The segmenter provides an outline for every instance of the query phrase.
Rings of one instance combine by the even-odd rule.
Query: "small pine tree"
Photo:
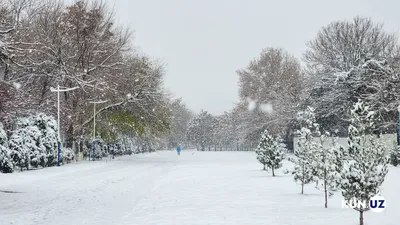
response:
[[[379,188],[384,181],[385,177],[388,172],[387,164],[388,160],[383,144],[373,135],[374,123],[374,117],[375,115],[373,111],[369,111],[369,107],[365,105],[359,100],[351,111],[351,123],[348,129],[349,133],[348,142],[349,146],[341,175],[340,186],[342,190],[342,195],[346,200],[355,199],[362,202],[368,202],[370,198],[379,193]],[[368,205],[366,208],[360,207],[355,208],[360,214],[360,225],[364,225],[363,218],[363,213],[369,210]]]
[[[391,152],[390,157],[390,161],[391,165],[395,166],[396,168],[399,164],[400,166],[400,146],[396,146]]]
[[[265,150],[261,144],[262,142],[261,140],[260,142],[256,150],[257,158],[258,161],[262,164],[263,164],[263,170],[266,171],[267,160],[267,156],[265,152]],[[262,135],[261,139],[262,140],[266,139],[268,134],[267,130],[266,129]]]
[[[305,111],[301,113],[298,119],[303,125],[300,131],[298,131],[299,135],[298,148],[294,152],[295,157],[291,160],[295,164],[293,172],[295,182],[300,182],[301,186],[301,194],[304,194],[304,185],[310,183],[315,180],[314,176],[315,172],[313,166],[313,155],[317,148],[318,148],[317,144],[313,140],[313,131],[314,133],[318,132],[319,128],[318,124],[315,122],[315,118],[314,109],[309,106]]]
[[[339,187],[340,172],[342,171],[343,147],[338,144],[336,138],[332,136],[332,142],[328,148],[324,148],[324,144],[327,139],[330,135],[327,131],[325,134],[321,135],[320,140],[320,145],[315,152],[313,157],[314,164],[313,164],[316,180],[316,185],[317,189],[324,191],[325,204],[325,208],[329,207],[328,206],[328,195],[332,196],[334,191],[338,191]]]
[[[264,168],[265,170],[265,166],[271,169],[272,171],[272,175],[275,176],[275,170],[281,168],[282,166],[282,162],[284,158],[284,152],[285,146],[279,138],[274,138],[271,134],[270,136],[267,130],[265,130],[263,134],[257,149],[261,153],[262,159],[263,164],[264,162]]]

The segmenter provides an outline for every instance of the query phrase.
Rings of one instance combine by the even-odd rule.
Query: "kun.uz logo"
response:
[[[373,212],[381,212],[385,210],[386,206],[386,201],[383,196],[374,196],[368,201],[360,201],[356,199],[347,200],[342,200],[342,208],[352,208],[350,209],[359,208],[371,208],[369,209]]]

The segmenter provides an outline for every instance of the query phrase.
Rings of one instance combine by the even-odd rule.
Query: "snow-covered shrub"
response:
[[[95,160],[99,160],[103,158],[103,154],[101,146],[96,146],[96,148],[93,155],[92,156],[93,159]]]
[[[11,152],[11,156],[14,162],[22,169],[24,168],[29,169],[29,165],[31,164],[35,167],[37,166],[40,159],[43,155],[44,151],[44,148],[40,141],[41,133],[38,127],[29,125],[25,126],[27,118],[20,119],[20,124],[18,124],[19,128],[16,129],[12,134],[9,141],[9,145]]]
[[[40,164],[42,167],[54,165],[57,159],[57,136],[58,128],[56,120],[51,116],[46,115],[42,113],[36,114],[38,115],[31,116],[32,125],[38,127],[42,134],[41,137],[41,143],[45,149],[43,157],[41,157]]]
[[[85,158],[89,158],[90,154],[90,146],[89,146],[87,141],[84,141],[82,149],[83,153],[83,157]]]
[[[93,143],[92,141],[90,148],[91,148],[90,151],[90,155],[92,160],[99,160],[103,158],[103,151],[102,144],[100,140],[97,140]],[[94,144],[94,148],[93,150],[93,146]]]
[[[61,155],[60,159],[62,163],[70,163],[75,160],[75,155],[72,149],[70,148],[62,148],[61,150],[60,157]]]
[[[1,122],[0,124],[0,171],[4,173],[12,173],[14,169],[12,159],[10,155],[10,151],[8,148],[8,141],[6,133],[3,128],[3,126]]]
[[[109,153],[108,146],[109,145],[105,144],[102,146],[102,156],[104,157],[108,157]]]
[[[127,156],[128,155],[132,155],[133,153],[134,152],[130,149],[126,151]]]
[[[36,167],[42,166],[42,167],[54,165],[57,158],[57,126],[54,118],[41,113],[39,114],[23,118],[19,118],[17,122],[17,129],[13,131],[9,141],[9,144],[11,152],[11,156],[15,163],[21,167],[29,169],[29,165]]]
[[[118,143],[116,143],[114,147],[115,155],[119,156],[123,155],[123,152],[120,144]]]
[[[134,146],[132,138],[129,138],[128,136],[124,136],[121,138],[121,142],[122,150],[124,155],[132,155],[134,151]]]

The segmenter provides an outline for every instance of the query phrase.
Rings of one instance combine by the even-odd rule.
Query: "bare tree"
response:
[[[327,74],[331,74],[339,72],[348,71],[354,67],[359,65],[359,62],[364,59],[367,54],[376,59],[388,58],[398,55],[397,47],[399,43],[395,34],[385,32],[381,23],[375,23],[369,18],[357,16],[351,21],[335,21],[321,28],[315,39],[307,43],[308,48],[304,55],[304,59],[307,64],[309,70],[320,75]]]
[[[74,87],[80,87],[72,92],[64,93],[62,97],[61,112],[62,131],[65,135],[69,145],[78,137],[83,137],[90,134],[93,117],[92,112],[93,106],[88,102],[94,100],[108,100],[107,104],[101,105],[97,111],[99,127],[110,128],[109,124],[113,123],[115,133],[123,135],[144,134],[151,139],[170,128],[171,114],[169,107],[169,97],[162,88],[162,79],[164,75],[164,64],[149,59],[149,57],[137,55],[131,48],[130,44],[132,40],[130,31],[117,26],[114,18],[115,12],[109,9],[107,4],[102,1],[92,1],[82,0],[70,5],[65,4],[61,1],[9,0],[1,8],[5,13],[0,13],[0,61],[2,80],[2,85],[13,87],[14,82],[18,84],[23,92],[16,89],[0,94],[1,109],[4,109],[3,101],[25,103],[23,107],[17,107],[15,111],[20,115],[30,113],[27,109],[45,112],[55,115],[56,111],[56,97],[49,89],[58,85],[69,88]]]
[[[258,141],[263,130],[267,129],[274,135],[285,132],[287,126],[294,118],[300,98],[300,94],[303,87],[303,73],[299,61],[283,49],[267,48],[261,52],[260,57],[250,62],[248,67],[237,72],[239,76],[239,96],[243,105],[248,101],[254,101],[256,105],[255,109],[244,114],[247,118],[244,126],[250,128],[247,135],[253,137],[255,142]]]
[[[351,79],[363,80],[363,85],[367,85],[366,81],[374,76],[363,76],[369,73],[360,73],[356,76],[348,77],[349,71],[354,75],[354,69],[362,67],[366,61],[373,59],[379,61],[386,61],[385,72],[380,71],[380,77],[374,84],[380,83],[379,87],[386,87],[389,80],[393,84],[397,82],[390,78],[392,76],[385,74],[389,71],[393,76],[398,70],[398,66],[399,48],[397,35],[384,31],[383,24],[375,23],[369,18],[360,17],[356,17],[351,21],[335,21],[326,26],[322,27],[315,39],[307,43],[308,48],[304,56],[304,61],[306,62],[310,81],[307,85],[307,94],[305,105],[312,105],[316,110],[317,122],[326,130],[333,131],[338,130],[340,135],[347,135],[347,129],[346,128],[349,124],[349,109],[359,96],[356,92],[362,89],[352,87]],[[393,115],[393,107],[388,108],[392,108],[385,113],[380,109],[379,111],[387,115],[382,117],[383,121],[388,121],[387,116]],[[385,102],[391,105],[386,98]],[[364,99],[364,101],[371,102]]]

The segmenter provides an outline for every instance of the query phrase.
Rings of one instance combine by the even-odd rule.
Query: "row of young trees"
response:
[[[316,120],[315,112],[313,108],[309,107],[298,115],[297,119],[302,126],[298,131],[300,136],[296,150],[293,156],[285,156],[295,165],[291,172],[296,182],[301,184],[301,194],[304,194],[304,185],[312,183],[316,183],[316,187],[324,192],[325,204],[326,209],[328,206],[328,197],[340,190],[345,200],[350,201],[354,200],[362,202],[369,202],[370,199],[380,193],[380,187],[384,181],[388,170],[389,157],[388,152],[392,150],[383,145],[380,140],[374,132],[378,115],[371,106],[359,100],[350,111],[350,124],[348,128],[348,141],[349,145],[346,149],[337,143],[336,136],[327,132],[320,132],[320,127]],[[275,176],[274,170],[282,167],[282,161],[284,158],[285,149],[279,139],[272,136],[266,130],[263,134],[257,149],[257,160],[265,166],[272,169],[272,175]],[[359,206],[355,208],[360,214],[360,225],[364,225],[364,220],[363,213],[369,210],[369,206]],[[332,139],[329,145],[325,144],[330,137]]]
[[[57,95],[50,89],[59,86],[63,88],[78,88],[72,91],[61,93],[60,102],[62,140],[66,146],[86,155],[88,143],[94,141],[92,137],[99,137],[105,145],[122,143],[129,139],[133,139],[134,144],[129,144],[131,151],[151,151],[157,148],[163,148],[184,142],[182,138],[186,128],[186,124],[192,115],[181,100],[173,100],[162,84],[164,73],[163,64],[144,55],[138,54],[132,44],[134,40],[130,30],[118,25],[114,19],[115,12],[111,10],[105,1],[97,1],[81,0],[71,4],[61,1],[43,0],[0,0],[0,118],[8,139],[13,134],[19,118],[41,113],[57,116]],[[96,116],[96,134],[93,134],[93,120]],[[89,102],[100,100],[108,102],[95,105]],[[97,114],[93,113],[95,106]]]
[[[293,150],[293,141],[294,132],[302,126],[296,118],[297,112],[305,110],[309,105],[315,109],[316,122],[320,125],[320,129],[344,138],[349,135],[348,128],[351,120],[350,109],[359,99],[369,106],[376,112],[375,133],[392,133],[396,132],[397,108],[400,102],[400,66],[400,50],[397,35],[384,31],[383,24],[375,23],[370,19],[362,17],[355,17],[352,21],[335,21],[321,28],[314,39],[307,43],[307,48],[302,59],[305,66],[301,65],[300,61],[282,48],[269,48],[263,49],[258,57],[250,62],[246,68],[237,71],[239,78],[239,101],[232,110],[214,119],[223,121],[217,132],[225,132],[222,139],[210,128],[214,126],[204,122],[204,127],[196,131],[207,130],[197,137],[207,146],[215,144],[212,137],[216,140],[236,145],[251,146],[254,150],[263,131],[267,129],[274,136],[281,136],[289,149]],[[207,112],[202,112],[191,126],[198,126],[199,119],[209,117]],[[195,131],[189,131],[189,137],[193,139],[192,135]],[[210,118],[203,121],[211,121]]]

